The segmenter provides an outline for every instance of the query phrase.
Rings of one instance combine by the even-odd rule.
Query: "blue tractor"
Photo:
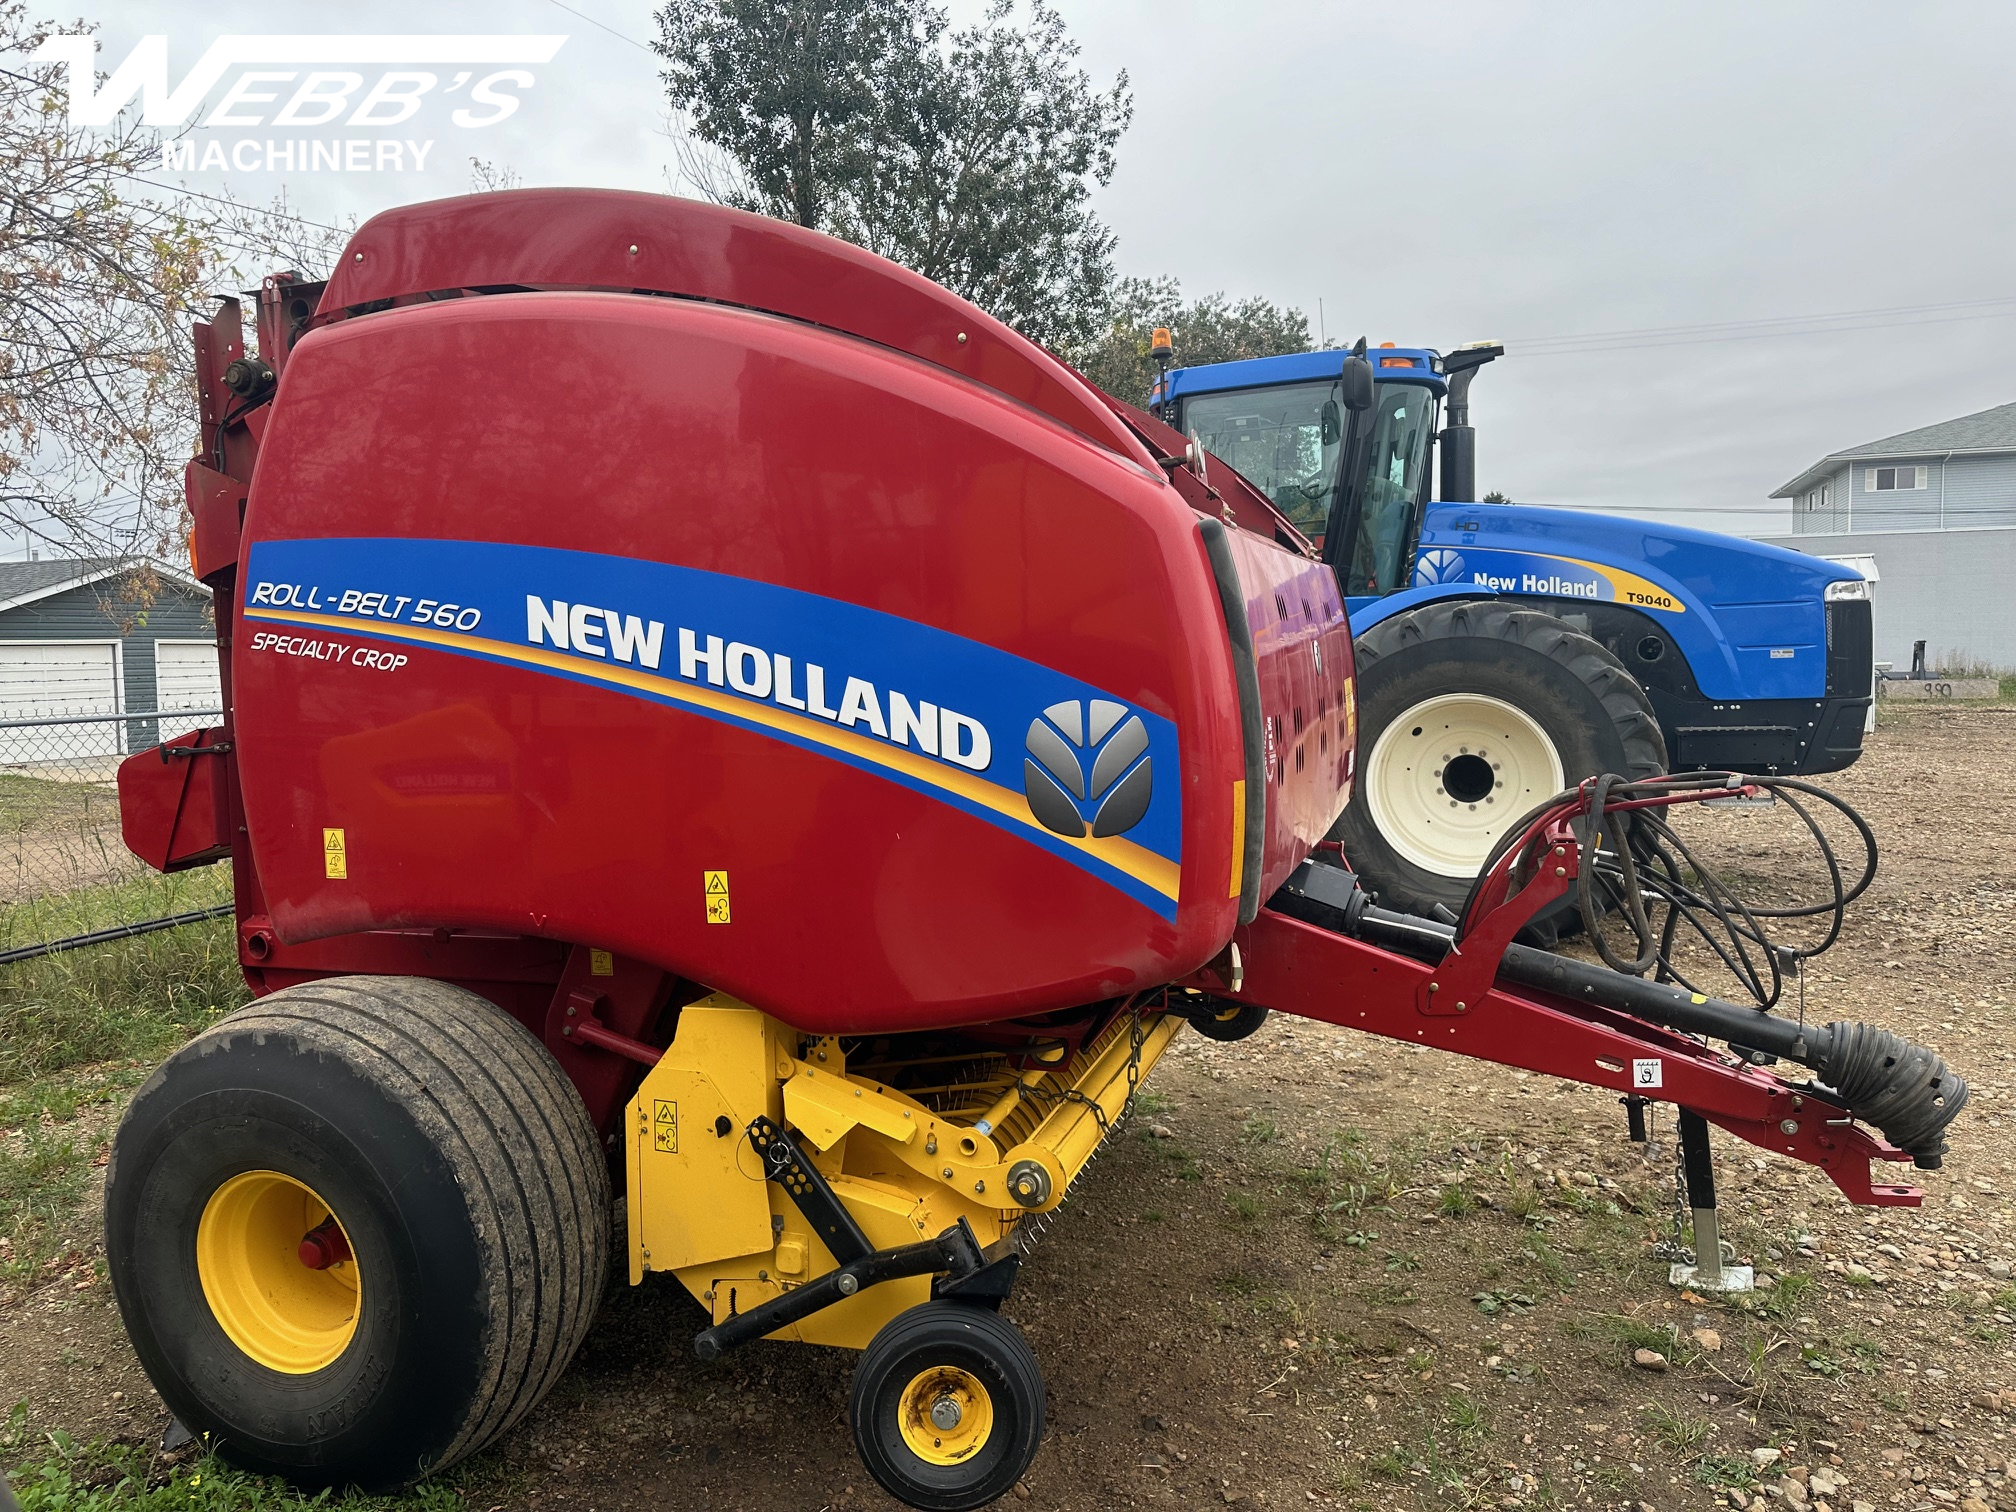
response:
[[[1771,545],[1620,516],[1475,500],[1475,434],[1467,412],[1471,380],[1504,349],[1486,342],[1447,353],[1389,345],[1368,350],[1329,350],[1166,371],[1150,401],[1155,412],[1263,490],[1339,572],[1357,641],[1358,794],[1335,835],[1363,876],[1392,906],[1429,915],[1451,915],[1507,827],[1550,795],[1594,773],[1644,778],[1669,769],[1804,774],[1841,770],[1859,756],[1873,689],[1869,585],[1851,570]]]

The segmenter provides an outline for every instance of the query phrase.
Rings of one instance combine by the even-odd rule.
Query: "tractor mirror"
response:
[[[1371,363],[1364,356],[1354,355],[1346,358],[1343,364],[1341,380],[1341,396],[1344,407],[1356,413],[1372,408],[1374,400],[1374,375]]]
[[[1342,436],[1342,426],[1341,411],[1335,401],[1326,401],[1322,407],[1320,418],[1320,433],[1322,446],[1327,447],[1336,445]]]

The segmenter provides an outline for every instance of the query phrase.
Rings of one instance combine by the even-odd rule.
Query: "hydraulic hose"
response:
[[[1803,1025],[1763,1011],[1513,943],[1502,956],[1497,980],[1567,999],[1593,1003],[1661,1026],[1771,1054],[1812,1069],[1822,1079],[1817,1088],[1910,1155],[1918,1169],[1939,1169],[1947,1149],[1944,1132],[1969,1101],[1969,1087],[1935,1052],[1876,1026],[1835,1020],[1823,1026]],[[1361,903],[1355,910],[1330,905],[1331,912],[1352,915],[1347,931],[1410,956],[1439,963],[1454,942],[1454,926]]]

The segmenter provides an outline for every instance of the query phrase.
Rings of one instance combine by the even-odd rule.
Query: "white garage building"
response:
[[[117,757],[215,719],[114,720],[23,728],[20,722],[148,712],[217,710],[221,700],[210,592],[185,574],[155,565],[97,559],[0,561],[0,766]]]

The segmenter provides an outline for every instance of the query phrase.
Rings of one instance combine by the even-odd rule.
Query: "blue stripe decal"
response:
[[[970,639],[843,601],[750,580],[630,558],[495,543],[352,538],[254,542],[243,582],[250,651],[262,649],[261,623],[337,632],[515,666],[686,710],[871,772],[996,825],[1096,876],[1168,919],[1175,916],[1181,857],[1180,767],[1174,724],[1062,673]]]

